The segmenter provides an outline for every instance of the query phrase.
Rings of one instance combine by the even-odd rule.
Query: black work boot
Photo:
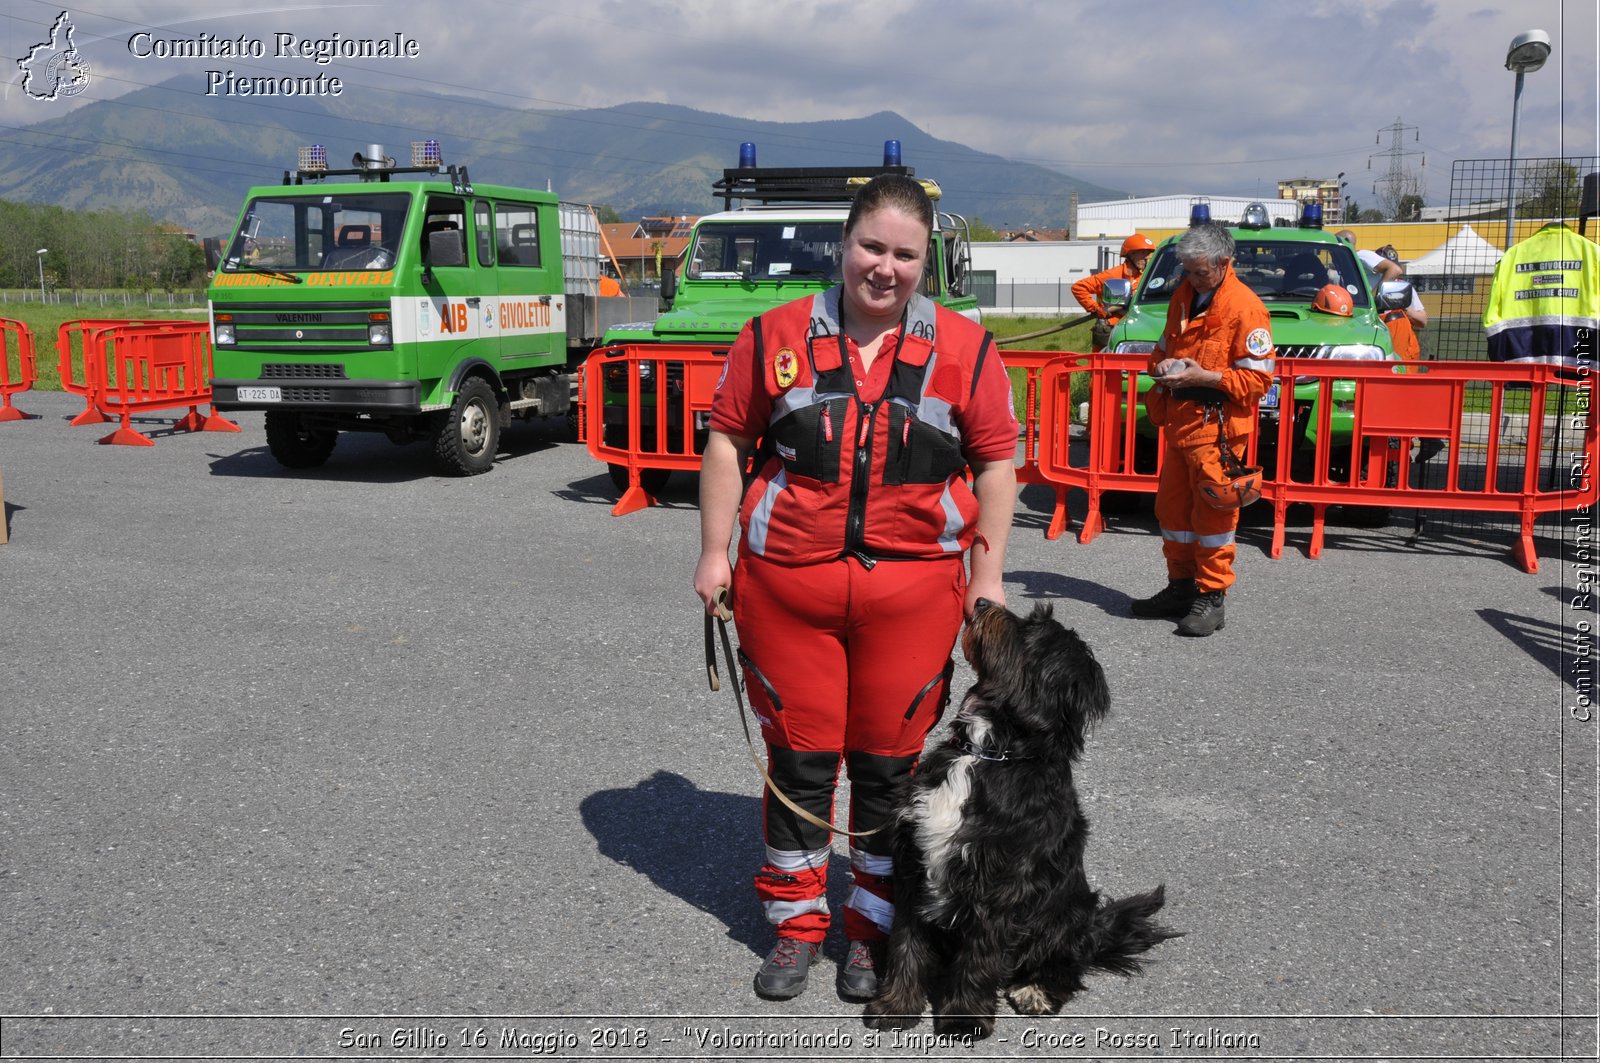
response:
[[[1179,622],[1176,629],[1179,634],[1195,637],[1205,637],[1224,627],[1224,592],[1219,590],[1199,593],[1188,612]]]
[[[790,999],[802,993],[807,983],[810,965],[820,950],[820,943],[811,943],[788,937],[780,937],[755,977],[754,986],[756,994],[766,999],[779,1000]]]
[[[1186,615],[1195,601],[1198,593],[1194,578],[1170,580],[1165,588],[1149,598],[1133,600],[1130,610],[1134,616],[1157,618],[1178,618]]]
[[[839,994],[845,999],[855,1001],[867,1001],[876,995],[879,982],[879,969],[882,964],[886,943],[851,940],[846,959],[840,970],[838,988]]]

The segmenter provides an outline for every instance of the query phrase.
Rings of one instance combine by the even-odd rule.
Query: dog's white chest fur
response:
[[[952,862],[960,856],[954,838],[963,821],[963,809],[971,791],[971,773],[977,758],[969,753],[956,759],[938,786],[916,792],[912,804],[917,843],[922,852],[927,878],[927,914],[935,919],[950,899],[946,886],[947,873]],[[978,746],[986,745],[988,725],[981,717],[969,716],[965,721],[969,741]]]

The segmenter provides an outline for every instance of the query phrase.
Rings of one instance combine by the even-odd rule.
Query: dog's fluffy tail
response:
[[[1129,976],[1142,972],[1144,962],[1138,956],[1165,940],[1183,936],[1182,932],[1173,930],[1154,922],[1152,917],[1164,906],[1164,884],[1151,891],[1117,900],[1108,900],[1098,908],[1091,920],[1087,935],[1086,964],[1106,972]]]

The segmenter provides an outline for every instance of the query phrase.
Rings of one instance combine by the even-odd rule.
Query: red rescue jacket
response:
[[[858,396],[839,321],[839,288],[771,310],[752,321],[755,356],[773,404],[754,480],[741,503],[741,549],[784,563],[809,564],[855,555],[870,564],[880,558],[930,559],[960,556],[975,540],[978,504],[967,482],[959,419],[985,359],[999,356],[986,329],[918,295],[913,298],[894,354],[889,384],[878,403],[863,403]]]

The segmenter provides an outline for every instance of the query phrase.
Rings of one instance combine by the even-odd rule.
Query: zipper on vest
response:
[[[845,552],[855,556],[868,570],[877,563],[864,552],[864,523],[871,468],[871,444],[873,421],[876,408],[873,404],[862,404],[859,409],[860,427],[853,463],[852,482],[847,517]]]

